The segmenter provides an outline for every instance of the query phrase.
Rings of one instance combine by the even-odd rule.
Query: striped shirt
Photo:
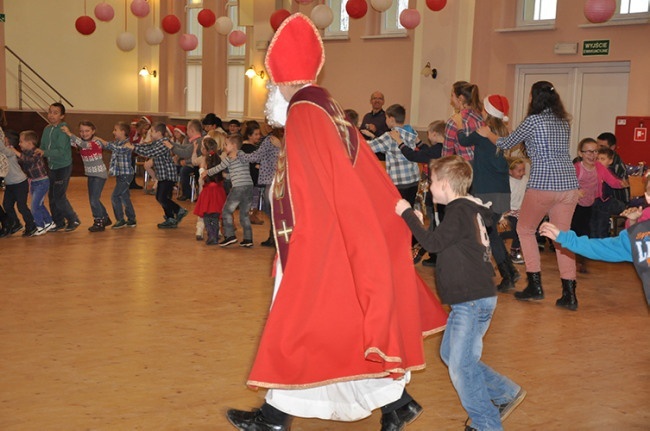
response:
[[[158,180],[165,181],[165,180],[174,182],[178,181],[178,175],[176,166],[173,161],[170,150],[164,144],[165,138],[154,141],[149,144],[141,144],[135,145],[134,152],[144,157],[153,158],[154,168]]]
[[[403,155],[398,146],[396,141],[391,137],[390,133],[384,133],[383,135],[368,142],[374,153],[381,152],[386,154],[386,169],[389,176],[396,186],[413,184],[418,182],[420,177],[419,170],[417,163],[411,162]],[[400,136],[406,146],[414,150],[418,139],[417,134],[411,132],[406,130],[402,127],[397,127]]]
[[[526,188],[553,191],[565,191],[579,188],[575,169],[569,154],[570,125],[567,121],[554,115],[549,108],[538,114],[528,115],[514,132],[507,137],[498,138],[496,145],[505,150],[523,142],[532,163],[530,177]]]
[[[109,174],[113,176],[128,175],[134,175],[134,169],[131,162],[132,151],[130,148],[123,146],[128,142],[128,138],[123,140],[119,141],[106,142],[103,147],[113,152],[112,153],[109,168]]]
[[[246,186],[253,186],[253,182],[250,174],[249,163],[243,162],[241,158],[245,153],[240,150],[237,154],[237,158],[231,159],[227,156],[223,157],[220,164],[211,168],[207,171],[208,175],[212,176],[223,170],[228,169],[231,182],[233,187]]]

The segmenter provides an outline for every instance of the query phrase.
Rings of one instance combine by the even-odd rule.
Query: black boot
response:
[[[541,277],[541,272],[527,272],[528,284],[526,288],[523,291],[514,293],[515,298],[519,300],[540,300],[544,298],[544,293],[542,288]]]
[[[204,219],[205,227],[207,232],[207,236],[206,245],[217,245],[219,237],[219,215],[215,213],[204,214]]]
[[[381,424],[381,431],[400,431],[404,429],[406,425],[416,420],[423,411],[422,407],[414,400],[412,400],[407,404],[390,412],[382,413]]]
[[[87,229],[91,232],[100,232],[105,230],[105,219],[101,218],[97,219],[94,219],[94,224]]]
[[[509,254],[506,258],[506,263],[513,285],[521,278],[520,274],[514,265],[514,264]]]
[[[561,279],[562,285],[562,296],[556,302],[556,306],[562,307],[568,309],[572,311],[576,311],[578,307],[578,303],[577,298],[575,294],[576,284],[576,280]]]
[[[285,414],[285,419],[280,423],[273,423],[262,413],[262,409],[256,409],[252,411],[244,411],[232,409],[229,409],[226,414],[228,421],[238,429],[244,431],[288,431],[291,417]]]
[[[511,273],[509,269],[508,265],[506,261],[498,264],[498,270],[502,278],[501,282],[497,286],[497,290],[500,292],[507,292],[515,288],[514,283],[511,277]]]

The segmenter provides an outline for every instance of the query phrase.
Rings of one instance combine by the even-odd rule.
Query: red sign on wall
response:
[[[636,142],[646,142],[647,140],[647,128],[643,127],[638,127],[634,129],[634,136],[633,140]]]

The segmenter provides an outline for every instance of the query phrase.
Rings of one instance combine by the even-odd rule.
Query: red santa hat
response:
[[[169,136],[172,136],[173,134],[174,126],[170,124],[167,124],[166,127],[166,131]]]
[[[187,136],[186,130],[186,126],[180,125],[176,125],[175,127],[174,125],[174,130],[180,131],[179,132],[180,134],[184,136]]]
[[[325,61],[324,49],[319,31],[308,17],[300,13],[295,13],[284,20],[276,32],[270,43],[265,60],[265,66],[271,80],[277,84],[304,84],[314,82]]]
[[[150,116],[141,116],[140,119],[145,121],[150,125],[152,125],[152,117]]]
[[[507,115],[509,111],[509,104],[508,100],[505,96],[499,95],[488,95],[484,100],[484,108],[487,113],[493,117],[501,119],[505,122],[509,121]]]

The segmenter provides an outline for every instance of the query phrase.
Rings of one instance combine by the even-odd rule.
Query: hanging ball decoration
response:
[[[413,29],[420,24],[420,13],[415,9],[406,9],[401,12],[399,19],[401,25],[407,29]]]
[[[244,45],[246,42],[246,34],[243,32],[239,30],[235,30],[230,33],[228,39],[231,45],[238,47]]]
[[[272,13],[270,20],[271,27],[272,27],[274,31],[276,31],[284,20],[292,14],[287,10],[285,9],[279,9]]]
[[[316,27],[320,29],[324,29],[328,27],[333,21],[333,15],[332,11],[326,4],[321,4],[314,7],[311,12],[310,17]]]
[[[131,51],[135,48],[136,44],[136,40],[135,36],[131,33],[127,32],[123,32],[116,38],[116,43],[119,49],[125,52]]]
[[[77,31],[83,35],[89,35],[95,31],[96,27],[95,21],[89,16],[85,15],[79,17],[75,22],[75,27]]]
[[[429,9],[435,12],[437,12],[443,9],[446,5],[447,4],[447,0],[426,0],[426,4]]]
[[[392,5],[392,0],[371,0],[371,5],[375,10],[379,12],[383,12],[389,9]]]
[[[346,10],[348,14],[351,18],[358,19],[364,17],[367,12],[368,7],[365,0],[349,0],[346,5]]]
[[[228,17],[224,16],[217,18],[215,28],[218,33],[222,35],[226,35],[231,32],[233,27],[233,23],[232,20]]]
[[[210,27],[215,24],[216,20],[216,16],[212,10],[208,9],[202,9],[198,14],[197,18],[200,25],[204,27]]]
[[[105,2],[101,2],[95,7],[94,12],[96,18],[101,21],[105,22],[109,22],[114,18],[115,12],[112,6]]]
[[[133,0],[130,6],[131,12],[136,16],[140,18],[145,17],[149,14],[150,10],[149,3],[144,0]]]
[[[164,31],[170,34],[174,34],[181,30],[181,23],[179,19],[176,15],[171,14],[166,16],[162,19],[161,25]]]
[[[145,40],[148,45],[157,45],[161,44],[164,38],[164,33],[160,28],[156,27],[151,27],[146,30],[145,35]]]
[[[611,19],[615,12],[616,8],[616,0],[587,0],[584,5],[584,15],[591,23],[603,23]]]
[[[179,40],[179,46],[185,51],[191,51],[195,49],[198,45],[198,39],[196,35],[190,34],[182,34]]]

